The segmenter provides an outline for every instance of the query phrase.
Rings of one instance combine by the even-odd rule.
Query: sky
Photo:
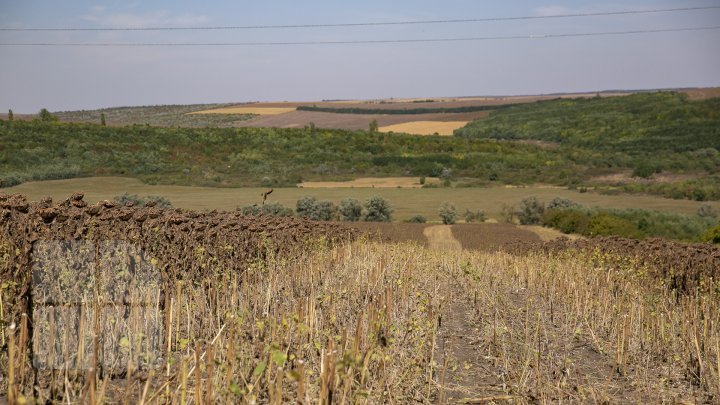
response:
[[[88,47],[0,46],[0,111],[11,109],[17,113],[33,113],[42,108],[57,111],[137,105],[182,104],[260,101],[310,101],[328,99],[361,99],[535,94],[622,89],[643,89],[720,86],[720,30],[675,32],[631,35],[432,43],[165,47]],[[0,0],[0,28],[117,28],[319,24],[531,16],[720,5],[720,0],[653,1],[471,0],[374,0],[352,1],[325,0],[219,1],[153,0],[138,1],[34,0]],[[514,36],[720,26],[720,9],[665,13],[423,25],[191,31],[0,32],[0,43],[74,42],[135,43],[289,42]]]

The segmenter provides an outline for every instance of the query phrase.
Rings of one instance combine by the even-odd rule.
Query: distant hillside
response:
[[[252,114],[226,114],[198,115],[189,113],[202,110],[225,107],[230,104],[199,104],[197,105],[169,105],[107,108],[94,110],[66,111],[53,113],[62,121],[69,122],[101,123],[101,115],[105,115],[106,124],[111,126],[144,125],[167,127],[175,126],[180,127],[230,127],[239,122],[252,118]]]

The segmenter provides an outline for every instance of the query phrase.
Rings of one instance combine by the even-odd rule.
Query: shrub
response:
[[[352,222],[359,221],[362,216],[362,211],[363,209],[361,204],[358,200],[350,198],[346,198],[340,202],[339,208],[339,212],[340,220],[344,221],[348,221]]]
[[[659,171],[656,167],[646,162],[641,162],[633,169],[632,176],[635,177],[645,178],[649,178],[655,173]]]
[[[378,124],[377,120],[374,120],[369,123],[369,132],[378,132],[379,128],[379,124]]]
[[[642,232],[638,229],[632,221],[606,213],[601,213],[594,216],[589,223],[587,232],[589,236],[618,236],[630,238],[640,238],[643,236]]]
[[[720,244],[720,225],[717,226],[713,228],[712,228],[707,231],[701,236],[701,240],[717,244]]]
[[[390,222],[392,219],[392,214],[393,210],[391,206],[384,198],[377,196],[370,197],[365,203],[363,214],[363,220],[370,222]]]
[[[487,219],[486,218],[485,212],[481,210],[475,211],[466,210],[465,214],[464,215],[465,221],[468,223],[479,222],[483,222]]]
[[[309,219],[319,221],[330,221],[336,218],[337,214],[337,208],[329,201],[320,201],[311,196],[306,196],[297,201],[296,206],[296,212],[299,217],[306,217]]]
[[[256,216],[261,215],[268,215],[282,217],[288,217],[293,216],[293,210],[277,202],[267,204],[263,205],[259,205],[255,204],[254,205],[246,206],[240,209],[244,215],[252,215]]]
[[[53,122],[58,121],[58,118],[54,115],[49,112],[46,108],[42,108],[38,114],[38,117],[40,121],[45,122]]]
[[[697,215],[701,217],[708,218],[715,218],[718,216],[718,212],[712,206],[705,204],[700,207],[697,211]]]
[[[141,207],[148,206],[153,206],[159,208],[171,208],[172,206],[171,202],[166,197],[160,196],[151,196],[141,197],[135,194],[130,194],[126,192],[123,195],[114,197],[114,201],[118,204],[124,206],[128,205],[129,203],[135,206]]]
[[[444,202],[440,207],[438,212],[443,224],[450,225],[455,223],[457,218],[457,210],[453,203],[448,202]]]
[[[577,209],[550,209],[552,210],[547,210],[543,217],[542,225],[558,229],[562,232],[567,234],[572,233],[583,234],[587,234],[589,223],[592,215]]]
[[[413,216],[404,222],[411,223],[426,223],[427,221],[425,217],[421,215],[415,215]]]
[[[566,209],[578,207],[579,205],[571,200],[564,198],[559,197],[555,197],[548,203],[547,208],[548,210],[559,209]]]
[[[536,197],[527,197],[520,202],[519,208],[517,213],[520,224],[527,225],[538,224],[541,222],[545,209],[544,204]]]
[[[502,204],[501,208],[500,217],[503,222],[508,223],[514,223],[515,221],[516,212],[516,208],[514,205]]]

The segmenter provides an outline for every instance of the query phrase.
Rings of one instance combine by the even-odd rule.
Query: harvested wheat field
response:
[[[420,178],[416,177],[389,177],[385,178],[360,178],[348,181],[332,182],[327,181],[317,182],[304,182],[297,185],[300,188],[387,188],[420,188],[427,184],[440,184],[440,179],[433,177],[426,177],[424,183],[420,183]]]
[[[447,122],[427,121],[413,121],[405,123],[381,127],[378,129],[382,132],[400,132],[418,135],[431,135],[436,134],[448,136],[453,135],[453,131],[464,126],[469,122],[465,121],[451,121]]]
[[[277,115],[295,111],[294,107],[283,108],[281,107],[246,107],[243,106],[239,107],[229,107],[207,110],[197,111],[188,114],[243,114],[266,115]]]
[[[20,196],[0,195],[0,275],[13,282],[2,289],[2,342],[0,389],[10,403],[325,403],[716,403],[720,397],[720,289],[717,281],[720,247],[661,242],[640,243],[618,239],[600,241],[601,252],[588,243],[522,244],[514,253],[429,249],[416,244],[355,240],[357,233],[336,225],[224,213],[199,213],[169,209],[116,207],[107,202],[88,206],[78,194],[60,202],[29,202]],[[428,232],[432,238],[452,238],[447,226]],[[666,264],[667,250],[674,261]]]

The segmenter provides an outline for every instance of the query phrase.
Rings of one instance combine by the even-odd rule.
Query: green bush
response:
[[[443,224],[450,225],[455,223],[457,218],[457,210],[453,203],[448,202],[444,202],[440,207],[438,212]]]
[[[588,236],[618,236],[630,238],[641,238],[643,235],[641,231],[629,220],[605,213],[603,213],[593,216],[588,225],[587,232]]]
[[[571,200],[564,198],[559,197],[555,197],[548,203],[546,208],[549,210],[560,209],[566,209],[575,208],[579,206],[579,205]]]
[[[256,204],[252,205],[243,207],[239,210],[245,215],[251,215],[255,216],[262,215],[268,215],[282,217],[291,217],[294,213],[292,209],[284,206],[281,203],[275,202],[263,205]]]
[[[645,179],[649,178],[659,170],[652,165],[646,162],[642,162],[633,169],[632,176],[635,177],[645,178]]]
[[[592,216],[588,213],[577,209],[562,209],[556,208],[545,211],[542,221],[542,225],[555,228],[566,234],[570,234],[572,233],[586,235],[588,234],[588,226]]]
[[[42,108],[38,114],[38,119],[43,122],[54,122],[58,121],[58,118],[54,115],[49,112],[46,108]]]
[[[520,223],[524,225],[529,225],[541,223],[545,209],[544,204],[536,197],[528,197],[520,201],[517,213]]]
[[[361,204],[358,200],[351,198],[346,198],[341,201],[339,207],[339,214],[340,220],[353,222],[361,220],[363,208]]]
[[[480,223],[485,221],[486,220],[486,216],[484,211],[480,210],[476,211],[472,211],[468,209],[466,209],[466,211],[464,215],[465,222],[467,223],[480,222]]]
[[[114,197],[114,201],[121,206],[125,206],[129,204],[140,207],[149,206],[153,206],[159,208],[172,208],[172,204],[166,197],[160,196],[149,196],[141,197],[135,194],[130,194],[126,192],[123,195]]]
[[[718,225],[708,230],[702,235],[701,240],[717,244],[720,244],[720,225]]]
[[[377,196],[372,196],[365,203],[363,213],[363,220],[369,222],[392,222],[392,214],[393,210],[391,206],[384,198]]]
[[[697,210],[697,214],[699,217],[708,218],[717,218],[718,214],[717,210],[716,210],[711,206],[710,205],[704,204]]]
[[[421,215],[415,215],[413,216],[405,221],[405,222],[410,223],[426,223],[427,221],[425,217]]]
[[[298,217],[305,217],[311,220],[322,221],[330,221],[337,218],[337,208],[329,201],[320,201],[311,196],[306,196],[297,201],[296,206],[296,212]]]

